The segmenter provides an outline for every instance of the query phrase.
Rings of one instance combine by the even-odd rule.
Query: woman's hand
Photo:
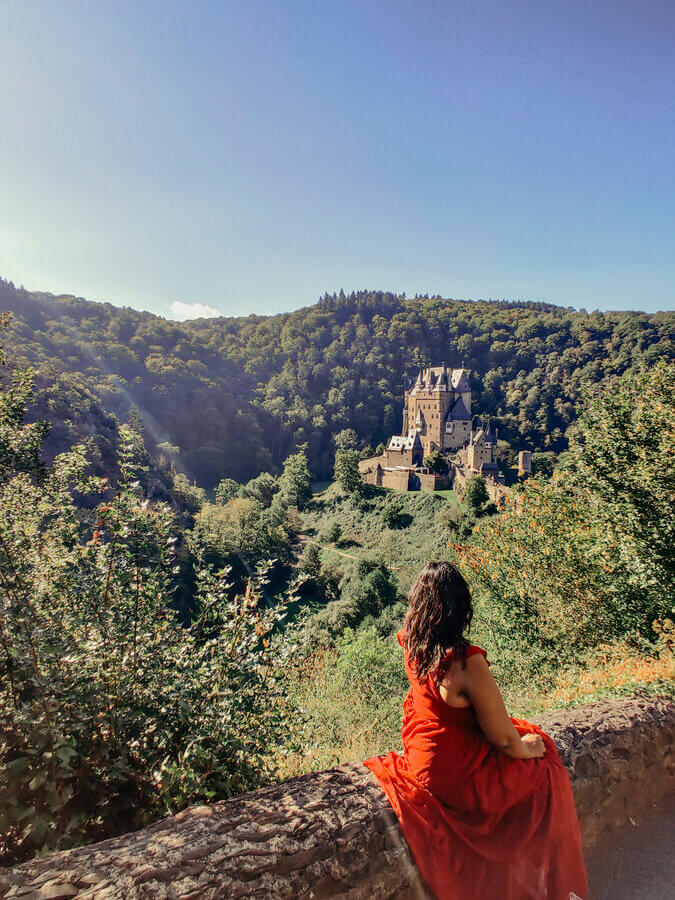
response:
[[[546,748],[541,735],[534,733],[528,733],[520,737],[526,753],[525,758],[540,758],[544,756],[546,752]]]

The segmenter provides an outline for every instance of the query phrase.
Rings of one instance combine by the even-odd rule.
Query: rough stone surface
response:
[[[137,898],[192,900],[199,898],[327,898],[416,898],[424,895],[394,815],[380,788],[362,764],[351,764],[289,780],[283,784],[209,806],[194,807],[140,831],[94,845],[52,855],[0,872],[0,897],[30,900],[52,897],[75,897],[79,900],[131,900]],[[590,847],[604,830],[640,820],[675,791],[675,762],[673,758],[675,704],[666,698],[605,702],[541,717],[538,721],[553,736],[572,780],[586,847]]]

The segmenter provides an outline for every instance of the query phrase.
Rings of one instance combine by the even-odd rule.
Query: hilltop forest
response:
[[[583,387],[671,355],[674,313],[586,312],[534,303],[456,301],[424,296],[412,299],[378,291],[324,296],[316,305],[286,314],[212,319],[175,323],[147,313],[71,297],[30,292],[0,280],[0,308],[13,314],[4,343],[11,364],[35,367],[37,400],[30,415],[53,422],[46,449],[51,457],[85,436],[93,440],[101,474],[112,471],[118,445],[117,423],[141,416],[148,445],[169,459],[173,467],[209,490],[225,476],[243,482],[265,471],[278,472],[285,458],[299,449],[305,450],[315,479],[330,478],[335,447],[332,437],[351,428],[361,448],[374,447],[401,428],[404,383],[421,366],[445,362],[470,367],[475,410],[498,419],[500,436],[517,448],[557,451],[565,449]]]

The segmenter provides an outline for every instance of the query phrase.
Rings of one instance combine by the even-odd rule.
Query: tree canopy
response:
[[[335,450],[375,447],[401,428],[404,384],[423,365],[464,362],[470,370],[475,409],[498,420],[500,436],[516,448],[559,452],[565,449],[584,387],[672,355],[673,313],[585,312],[538,303],[471,302],[431,297],[409,298],[379,291],[326,295],[316,305],[279,315],[224,318],[177,323],[147,313],[71,297],[29,292],[0,280],[0,308],[13,311],[6,348],[15,363],[33,365],[36,370],[36,416],[53,424],[46,446],[53,456],[86,435],[93,440],[102,474],[113,470],[118,440],[115,422],[128,420],[132,409],[140,411],[149,447],[162,445],[175,467],[207,489],[228,477],[242,483],[264,471],[280,472],[284,459],[304,448],[314,477],[330,478]]]

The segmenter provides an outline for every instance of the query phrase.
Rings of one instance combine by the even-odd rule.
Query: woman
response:
[[[470,592],[458,568],[446,562],[431,562],[424,568],[411,589],[405,626],[397,635],[404,652],[406,672],[411,685],[403,707],[403,755],[393,753],[364,761],[388,796],[424,882],[438,900],[572,900],[588,896],[577,818],[569,779],[550,737],[531,723],[508,717],[502,697],[490,673],[485,651],[464,639],[473,615]]]

